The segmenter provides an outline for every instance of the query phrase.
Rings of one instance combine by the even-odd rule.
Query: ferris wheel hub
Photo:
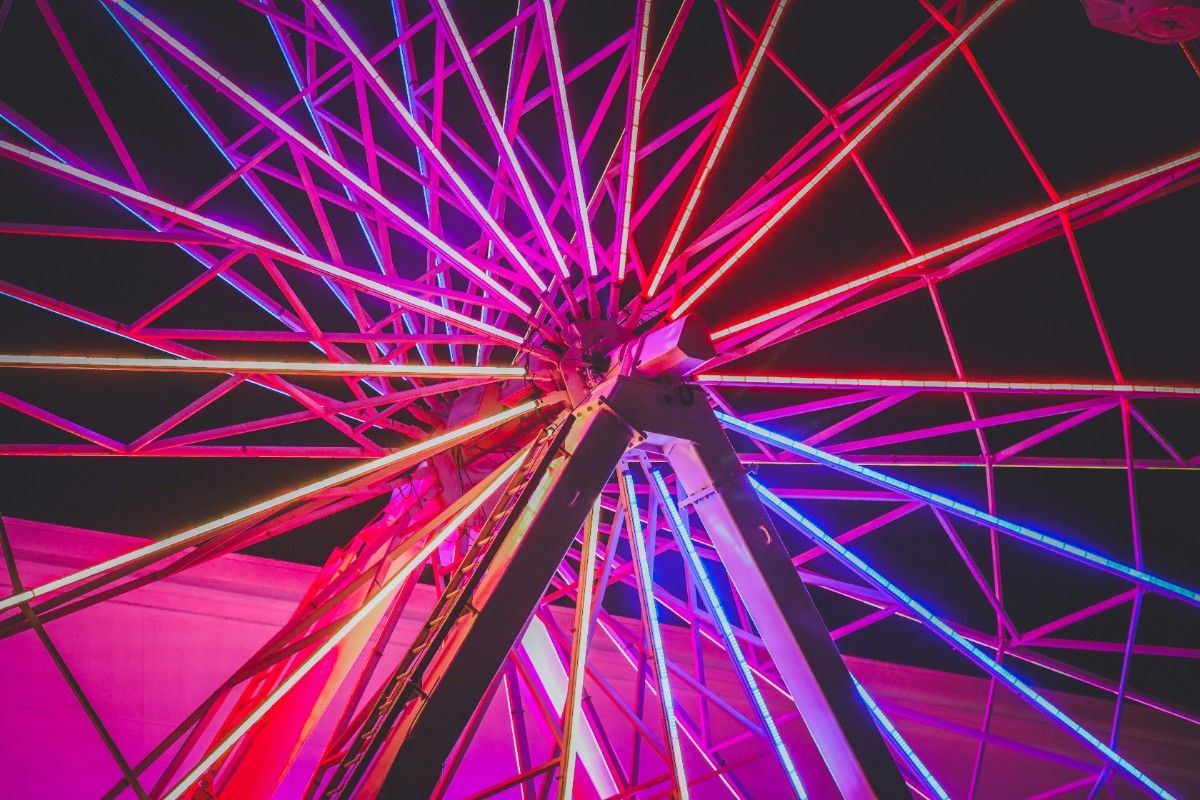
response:
[[[644,378],[681,380],[687,378],[716,355],[707,323],[697,315],[691,314],[635,337],[628,329],[615,322],[607,320],[591,320],[574,324],[567,332],[567,347],[555,365],[559,387],[566,391],[573,405],[578,406],[601,384],[620,375]]]

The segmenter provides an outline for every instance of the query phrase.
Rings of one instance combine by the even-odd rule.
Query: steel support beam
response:
[[[893,798],[909,796],[905,783],[771,520],[750,485],[733,448],[700,388],[664,376],[654,380],[620,375],[596,387],[568,419],[569,429],[529,478],[500,533],[494,551],[467,592],[464,608],[433,642],[428,666],[413,675],[411,692],[389,717],[388,727],[354,796],[426,797],[434,790],[446,759],[512,647],[517,643],[554,573],[614,469],[632,447],[666,455],[713,542],[843,796],[850,798]]]
[[[522,632],[600,492],[636,434],[606,403],[595,399],[572,412],[571,427],[545,470],[532,478],[486,572],[470,593],[466,605],[470,612],[463,615],[439,644],[432,664],[420,680],[416,698],[404,709],[356,797],[428,797],[434,790],[446,760],[492,680]]]
[[[685,383],[619,378],[606,395],[607,402],[632,426],[648,436],[643,447],[659,449],[667,458],[716,549],[844,798],[908,798],[909,792],[824,623],[770,519],[750,484],[733,448],[700,388]]]

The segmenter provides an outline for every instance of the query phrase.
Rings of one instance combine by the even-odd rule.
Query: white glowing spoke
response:
[[[67,164],[5,141],[0,141],[0,149],[37,164],[50,172],[71,177],[85,184],[186,222],[203,230],[223,236],[291,263],[306,267],[318,273],[336,278],[368,292],[465,328],[515,344],[522,344],[522,337],[509,331],[476,320],[467,315],[440,306],[398,289],[372,277],[310,256],[240,229]]]
[[[429,456],[479,433],[496,427],[521,416],[542,405],[541,401],[528,401],[512,408],[401,449],[382,457],[339,472],[291,491],[276,496],[115,557],[0,600],[0,612],[44,595],[79,583],[93,577],[165,551],[179,549],[200,541],[225,527],[252,519],[258,515],[272,511],[313,494],[388,467]]]
[[[225,373],[245,374],[360,376],[442,378],[495,377],[508,378],[526,377],[527,372],[524,367],[408,364],[377,364],[241,360],[102,357],[19,355],[0,355],[0,367],[80,370]]]
[[[977,30],[1009,0],[994,0],[991,4],[981,12],[951,40],[945,48],[936,56],[868,122],[852,137],[820,168],[782,203],[778,209],[738,247],[724,259],[711,274],[671,311],[669,317],[673,320],[681,316],[718,280],[730,269],[785,217],[788,213],[838,166],[914,92]]]
[[[583,697],[586,660],[590,642],[589,635],[593,617],[593,589],[601,509],[601,500],[597,498],[584,530],[579,571],[580,582],[577,597],[574,638],[572,645],[568,688],[564,704],[563,721],[563,741],[558,794],[559,800],[566,800],[573,796],[575,764],[577,754],[579,727],[586,722],[581,715],[581,701]]]
[[[598,271],[590,220],[587,208],[587,196],[584,191],[580,164],[569,105],[557,33],[550,0],[542,0],[541,8],[546,38],[546,50],[554,93],[557,102],[559,119],[561,124],[572,188],[582,239],[582,248],[586,258],[589,277],[597,277]]]
[[[415,570],[423,566],[427,559],[515,474],[523,461],[523,457],[515,457],[496,478],[494,483],[466,504],[423,546],[409,557],[389,580],[355,612],[344,620],[325,642],[301,663],[232,730],[163,796],[161,800],[177,800],[222,756],[255,725],[258,721],[351,632],[392,597]]]
[[[307,138],[285,120],[208,63],[186,46],[124,0],[106,0],[117,5],[174,52],[179,57],[251,108],[309,156],[384,209],[416,237],[461,269],[475,277],[527,315],[532,309],[530,305],[499,284],[459,251],[335,159],[324,149]]]
[[[434,0],[434,5],[439,12],[444,26],[450,35],[450,40],[455,49],[456,57],[465,74],[466,79],[470,81],[475,95],[483,106],[484,116],[494,142],[500,150],[507,166],[517,184],[525,204],[532,215],[540,238],[564,278],[569,277],[569,271],[540,205],[505,131],[504,126],[478,72],[477,66],[444,0]],[[545,291],[546,286],[538,281],[540,290]]]
[[[723,641],[723,646],[740,675],[746,690],[796,797],[807,800],[807,795],[794,762],[733,631],[733,627],[726,613],[710,577],[691,540],[690,532],[670,494],[660,471],[652,470],[650,474],[661,503],[666,510],[687,569],[694,577]]]
[[[647,296],[654,297],[666,273],[666,269],[674,257],[683,234],[699,201],[707,180],[717,161],[722,149],[769,48],[788,0],[777,0],[770,18],[745,68],[737,89],[729,104],[724,111],[724,118],[696,176],[680,213],[670,231],[667,242],[654,269]]]

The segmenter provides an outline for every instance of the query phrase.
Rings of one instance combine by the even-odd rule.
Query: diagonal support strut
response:
[[[826,767],[846,798],[892,798],[909,796],[904,781],[768,515],[755,494],[720,423],[698,387],[667,378],[652,380],[620,375],[603,382],[567,418],[551,450],[531,466],[511,506],[501,507],[494,542],[454,609],[445,613],[422,667],[403,676],[409,687],[376,738],[371,757],[358,771],[360,779],[339,787],[364,797],[426,797],[434,790],[443,767],[465,725],[528,623],[554,573],[611,474],[632,447],[665,456],[692,501],[822,755]]]

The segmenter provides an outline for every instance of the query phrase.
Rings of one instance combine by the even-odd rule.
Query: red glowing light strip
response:
[[[705,373],[695,377],[698,382],[710,385],[774,388],[835,389],[847,388],[866,389],[909,389],[952,392],[973,391],[984,393],[1097,394],[1173,397],[1200,397],[1200,386],[1189,386],[1123,383],[1048,382],[887,378],[868,377],[864,378],[763,375],[744,375]]]
[[[657,292],[669,264],[674,257],[684,232],[697,205],[708,177],[714,167],[769,47],[787,4],[787,0],[776,0],[767,22],[741,77],[736,91],[725,108],[715,137],[711,140],[701,165],[668,234],[666,243],[654,269],[646,297],[653,298]]]
[[[867,286],[880,280],[1005,233],[1040,218],[1052,215],[1135,183],[1155,177],[1200,160],[1200,150],[1196,150],[1162,164],[1075,195],[1013,218],[952,242],[863,275],[857,278],[718,330],[713,333],[713,339],[721,339],[808,306]]]
[[[679,319],[710,288],[737,263],[805,197],[844,160],[941,66],[956,52],[959,47],[1009,0],[994,0],[991,4],[977,15],[973,21],[959,32],[939,54],[935,57],[868,122],[833,155],[827,162],[793,192],[766,221],[749,236],[698,286],[668,314],[671,320]]]

